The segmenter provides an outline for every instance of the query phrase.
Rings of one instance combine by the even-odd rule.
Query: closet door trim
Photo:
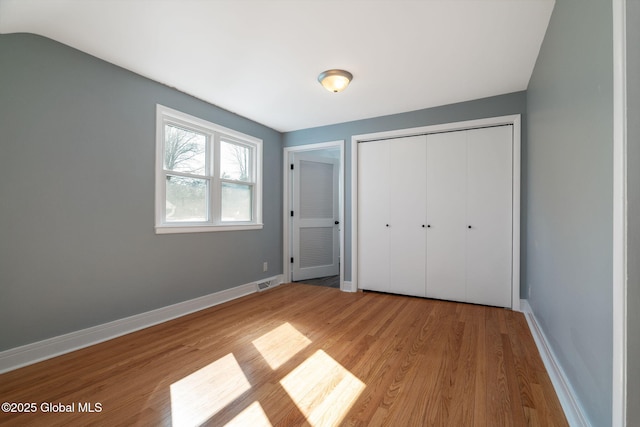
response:
[[[352,208],[351,213],[352,224],[351,231],[351,258],[352,262],[351,291],[355,292],[359,289],[358,282],[358,244],[358,144],[370,141],[444,132],[464,130],[503,125],[513,125],[513,148],[512,152],[513,160],[513,174],[512,189],[513,195],[512,218],[513,235],[512,256],[512,300],[511,309],[520,311],[520,198],[521,176],[521,114],[513,115],[457,122],[374,133],[357,135],[352,136],[351,143]]]

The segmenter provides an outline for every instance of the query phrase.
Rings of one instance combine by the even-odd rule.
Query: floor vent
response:
[[[271,281],[270,280],[266,281],[257,283],[257,289],[258,291],[262,291],[267,289],[271,287]]]

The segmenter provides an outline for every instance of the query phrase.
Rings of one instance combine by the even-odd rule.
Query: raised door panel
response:
[[[426,230],[423,226],[425,222],[426,198],[426,135],[396,139],[389,141],[390,185],[389,206],[390,216],[389,224],[390,248],[389,258],[390,272],[390,287],[389,292],[425,297]]]
[[[467,190],[466,165],[466,131],[427,135],[427,238],[426,297],[459,301],[466,301],[466,194]]]
[[[468,131],[468,221],[471,228],[467,230],[467,274],[468,278],[467,297],[469,302],[494,306],[511,307],[512,277],[512,126],[502,126]]]
[[[358,286],[362,289],[388,292],[389,284],[389,233],[390,227],[386,227],[390,223],[389,214],[389,141],[376,141],[372,142],[360,143],[358,150],[358,243]]]

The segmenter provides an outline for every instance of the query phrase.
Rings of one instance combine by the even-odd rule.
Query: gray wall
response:
[[[627,315],[627,390],[628,426],[640,426],[640,267],[640,120],[640,53],[640,0],[626,0],[627,60],[627,154],[628,236],[627,244],[628,256]]]
[[[0,35],[0,201],[0,351],[183,301],[282,273],[282,134],[48,39],[32,35]],[[154,230],[155,103],[159,103],[264,140],[264,229],[251,231],[156,235]],[[271,271],[262,273],[262,261],[268,261]]]
[[[528,135],[526,188],[527,198],[527,269],[526,280],[529,287],[529,301],[561,365],[593,425],[604,426],[611,424],[612,381],[612,286],[613,88],[612,1],[594,0],[557,0],[527,93]]]
[[[342,140],[346,140],[345,159],[345,217],[345,280],[351,280],[351,228],[352,220],[350,216],[351,206],[351,137],[355,135],[439,124],[522,113],[522,155],[526,156],[526,92],[517,92],[498,96],[421,110],[363,120],[284,133],[284,146],[296,146],[315,143]],[[528,294],[525,284],[521,281],[521,294],[523,298]],[[524,177],[526,166],[523,161],[522,173]],[[526,199],[523,193],[522,200]]]

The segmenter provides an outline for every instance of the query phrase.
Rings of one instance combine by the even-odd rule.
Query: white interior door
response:
[[[427,135],[427,264],[426,297],[459,301],[466,301],[466,234],[467,229],[466,214],[467,174],[466,166],[467,148],[467,137],[465,131]]]
[[[469,302],[510,308],[512,304],[512,184],[512,126],[501,126],[468,131],[468,196],[467,207],[469,227],[467,231],[467,272],[468,278],[467,297]]]
[[[389,270],[389,229],[390,225],[389,214],[389,195],[390,191],[389,168],[389,141],[373,141],[359,144],[358,153],[358,254],[359,288],[367,290],[388,292],[390,275]]]
[[[425,297],[426,229],[425,225],[426,197],[426,135],[401,138],[388,141],[390,150],[388,160],[390,168],[389,184],[390,188],[389,199],[389,225],[390,251],[389,256],[390,272],[390,292]]]
[[[293,205],[293,272],[293,280],[297,281],[321,277],[338,275],[340,258],[339,249],[339,194],[338,190],[339,168],[339,159],[324,157],[310,153],[301,153],[294,156]]]

